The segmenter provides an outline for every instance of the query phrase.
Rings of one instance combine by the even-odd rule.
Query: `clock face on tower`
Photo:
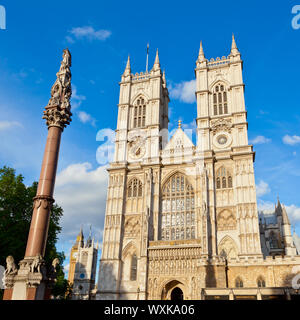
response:
[[[129,154],[132,159],[141,159],[145,154],[145,143],[142,137],[135,137],[129,144]]]
[[[75,260],[77,257],[77,252],[74,252],[72,256]]]

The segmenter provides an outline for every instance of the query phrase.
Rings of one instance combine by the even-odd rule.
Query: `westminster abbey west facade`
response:
[[[228,57],[206,60],[201,43],[195,71],[197,110],[197,141],[196,146],[181,128],[181,123],[171,139],[167,140],[169,97],[165,75],[161,70],[158,53],[151,71],[133,75],[131,71],[129,58],[121,80],[114,162],[110,164],[103,243],[96,299],[139,299],[143,300],[180,299],[264,299],[276,298],[293,299],[297,296],[297,275],[300,271],[300,259],[293,241],[289,220],[284,206],[278,201],[276,209],[276,224],[270,230],[265,223],[259,221],[253,163],[254,159],[253,146],[248,144],[247,125],[247,116],[244,99],[244,86],[242,74],[243,63],[233,36],[231,51]]]

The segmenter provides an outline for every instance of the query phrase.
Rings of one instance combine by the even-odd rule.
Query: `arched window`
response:
[[[265,281],[263,277],[259,277],[257,280],[257,283],[258,287],[266,287],[266,285]]]
[[[133,108],[133,128],[140,128],[145,126],[146,120],[146,104],[144,99],[143,98],[139,98],[136,102],[135,106]]]
[[[132,281],[136,281],[137,277],[137,258],[136,254],[133,254],[132,258],[131,256],[131,263],[130,276],[130,280]]]
[[[227,92],[225,86],[222,84],[218,84],[214,87],[213,94],[213,103],[214,115],[219,115],[226,114],[228,113],[228,109]]]
[[[232,176],[229,170],[225,169],[225,167],[222,167],[217,170],[216,181],[216,188],[219,189],[232,188],[233,186],[232,180]]]
[[[135,178],[136,179],[132,179],[129,184],[127,190],[127,194],[128,198],[131,198],[142,197],[143,193],[142,182],[139,180]]]
[[[184,174],[177,173],[170,178],[163,186],[162,199],[161,231],[160,235],[162,240],[195,239],[195,197],[193,188]]]
[[[242,288],[243,286],[243,282],[241,278],[239,277],[237,278],[236,278],[235,282],[235,286],[238,288]]]

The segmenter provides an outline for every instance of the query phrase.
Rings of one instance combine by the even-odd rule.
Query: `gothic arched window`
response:
[[[232,180],[232,176],[229,170],[225,169],[225,167],[222,167],[217,170],[216,181],[216,188],[219,189],[232,188],[233,186]]]
[[[195,197],[193,188],[184,174],[177,173],[170,178],[163,186],[162,199],[161,231],[161,240],[168,240],[191,239],[195,239]]]
[[[239,277],[237,278],[236,278],[235,282],[235,286],[238,288],[242,288],[243,286],[243,282],[241,278]]]
[[[132,179],[129,184],[127,190],[127,197],[130,198],[142,197],[143,193],[143,189],[142,182],[139,180],[135,178],[136,179]]]
[[[137,258],[136,254],[133,254],[132,258],[131,256],[131,263],[130,276],[130,280],[132,281],[136,281],[137,277]]]
[[[222,84],[218,84],[214,87],[213,94],[213,103],[214,115],[218,115],[227,114],[228,112],[228,108],[227,91],[224,85]]]
[[[257,283],[258,287],[266,287],[266,285],[265,281],[263,277],[259,277],[257,280]]]
[[[135,106],[133,108],[133,128],[140,128],[145,126],[146,122],[146,104],[144,99],[143,98],[139,98],[136,102]]]

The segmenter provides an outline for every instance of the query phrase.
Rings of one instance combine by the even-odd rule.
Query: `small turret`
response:
[[[123,76],[129,76],[131,73],[130,57],[128,54],[128,58],[125,70],[123,74]]]
[[[153,71],[157,71],[160,70],[159,54],[158,50],[157,48],[156,55],[156,56],[154,64],[152,69]]]

